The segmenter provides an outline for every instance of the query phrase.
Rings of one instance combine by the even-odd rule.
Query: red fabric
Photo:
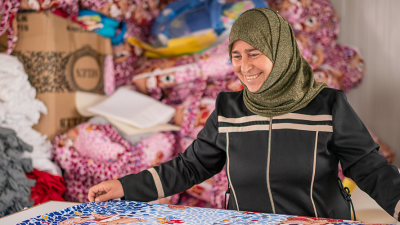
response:
[[[26,173],[26,176],[30,179],[35,179],[37,184],[33,187],[31,187],[31,200],[34,200],[34,205],[46,202],[50,200],[65,201],[62,196],[65,191],[64,179],[60,176],[56,176],[45,172],[34,169],[32,173]]]

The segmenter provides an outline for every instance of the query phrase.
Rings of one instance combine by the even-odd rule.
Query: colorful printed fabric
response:
[[[106,55],[104,59],[104,91],[105,95],[112,95],[115,91],[115,82],[114,67],[113,56],[111,55]]]
[[[20,223],[17,225],[36,225],[45,224],[49,225],[56,224],[64,225],[69,224],[129,224],[133,223],[144,224],[203,224],[225,225],[232,224],[321,224],[349,225],[352,224],[364,224],[357,221],[334,219],[329,219],[287,215],[279,214],[272,214],[242,211],[227,210],[171,205],[153,204],[131,201],[110,201],[108,202],[95,203],[93,202],[79,205],[56,211],[27,220]]]
[[[329,0],[314,0],[305,7],[300,19],[301,26],[305,27],[305,31],[310,34],[313,41],[322,45],[326,49],[330,52],[329,48],[333,48],[336,44],[337,37],[339,32],[339,19],[332,5]]]
[[[176,142],[175,135],[171,132],[159,132],[150,137],[140,141],[136,147],[141,149],[142,153],[143,151],[141,162],[142,164],[147,166],[148,168],[156,166],[169,160],[176,156],[176,152],[174,151]]]
[[[227,208],[226,205],[230,197],[226,196],[226,192],[228,189],[228,181],[226,173],[226,168],[224,167],[221,172],[213,176],[212,179],[213,183],[212,184],[212,192],[210,198],[211,207],[214,208],[223,209]]]
[[[64,181],[63,177],[54,175],[41,171],[35,169],[30,173],[26,173],[27,178],[36,180],[35,186],[31,187],[31,200],[34,200],[34,206],[51,200],[61,201],[65,201],[62,196],[65,191]]]
[[[369,132],[371,135],[373,139],[380,147],[378,151],[379,151],[379,155],[380,154],[383,156],[388,160],[389,164],[392,164],[393,159],[395,155],[395,151],[389,146],[382,142],[383,141],[379,138],[373,133],[369,130]]]
[[[358,85],[361,81],[365,74],[365,65],[358,48],[337,44],[331,53],[327,55],[324,64],[330,66],[334,70],[341,74],[341,81],[343,86],[343,90],[347,92],[352,88]]]
[[[68,131],[65,135],[59,135],[55,138],[54,145],[54,160],[63,168],[66,188],[65,198],[70,201],[87,202],[87,193],[90,187],[103,181],[117,178],[132,173],[137,173],[143,170],[160,164],[176,156],[178,152],[176,152],[176,134],[172,132],[163,132],[157,133],[141,141],[137,145],[132,146],[121,137],[111,125],[98,125],[87,123],[83,123]],[[179,200],[179,194],[154,202],[161,203],[176,204]]]
[[[319,0],[305,1],[295,0],[291,1],[287,0],[268,0],[272,8],[278,11],[291,25],[294,31],[298,46],[302,55],[318,75],[315,76],[316,79],[323,80],[329,87],[343,90],[347,92],[352,88],[357,86],[361,81],[365,73],[365,65],[358,49],[341,45],[336,43],[339,32],[339,18],[337,14],[329,0]]]
[[[314,70],[314,79],[319,82],[324,82],[331,88],[339,89],[339,90],[343,89],[343,85],[341,81],[342,81],[343,77],[341,73],[335,73],[335,71],[330,67],[324,64],[323,65],[315,69]]]
[[[1,3],[0,4],[0,36],[2,36],[5,32],[7,35],[7,49],[6,54],[11,54],[11,53],[15,47],[17,40],[18,32],[17,25],[16,14],[20,5],[20,0],[7,0]]]
[[[117,88],[121,86],[128,85],[132,83],[132,78],[136,72],[137,68],[137,66],[136,66],[140,60],[137,56],[131,55],[130,54],[125,61],[118,63],[114,63],[115,84],[115,88]]]
[[[66,191],[64,196],[67,201],[80,202],[88,202],[87,196],[89,188],[103,181],[115,179],[129,174],[141,172],[144,168],[141,162],[141,151],[130,146],[118,133],[111,125],[81,124],[78,130],[78,134],[74,133],[78,129],[72,129],[65,135],[57,135],[54,140],[53,149],[54,161],[59,164],[64,171],[64,176]],[[112,157],[107,160],[103,158],[99,158],[97,153],[81,155],[79,151],[74,148],[74,144],[75,138],[79,136],[79,132],[85,132],[86,127],[93,131],[101,132],[101,140],[109,144],[109,140],[118,146],[115,152],[112,148]],[[124,151],[120,151],[122,146]],[[98,149],[90,149],[95,151]],[[106,141],[103,139],[109,139]]]
[[[80,155],[84,157],[91,157],[97,161],[114,161],[129,147],[128,143],[123,143],[126,145],[121,145],[120,143],[113,141],[108,135],[110,134],[102,131],[99,127],[86,123],[82,123],[76,127],[78,135],[73,144],[74,149],[79,152]]]

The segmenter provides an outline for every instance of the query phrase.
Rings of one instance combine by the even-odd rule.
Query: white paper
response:
[[[111,118],[106,118],[109,122],[119,130],[125,134],[128,135],[135,135],[145,133],[155,132],[166,131],[178,131],[182,128],[179,126],[168,123],[160,124],[149,128],[141,129],[127,124],[113,119]]]
[[[120,87],[115,93],[100,103],[88,108],[87,111],[109,118],[143,129],[149,128],[161,124],[167,123],[171,120],[175,113],[175,108],[160,102],[155,99],[134,90],[132,90],[127,87]]]
[[[108,98],[106,97],[108,96],[87,92],[77,91],[75,95],[75,102],[76,108],[79,114],[83,116],[88,117],[94,116],[97,114],[88,111],[87,108],[98,104]]]

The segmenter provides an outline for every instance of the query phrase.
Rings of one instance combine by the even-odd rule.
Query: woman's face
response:
[[[272,61],[265,55],[263,53],[247,43],[241,40],[238,40],[233,43],[232,48],[232,60],[233,70],[235,71],[242,83],[246,85],[249,91],[256,92],[262,85],[269,75],[272,70],[273,66]]]

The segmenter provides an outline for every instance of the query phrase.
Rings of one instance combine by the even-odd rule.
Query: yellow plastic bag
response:
[[[140,41],[132,37],[128,38],[128,42],[132,45],[137,46],[144,49],[146,56],[150,58],[176,57],[182,55],[188,54],[192,54],[200,51],[210,46],[217,40],[217,36],[214,32],[210,31],[202,35],[186,37],[176,38],[168,40],[167,47],[155,48],[148,44]]]
[[[348,187],[350,192],[350,195],[356,186],[357,186],[355,182],[349,178],[345,177],[342,182],[344,187]]]

